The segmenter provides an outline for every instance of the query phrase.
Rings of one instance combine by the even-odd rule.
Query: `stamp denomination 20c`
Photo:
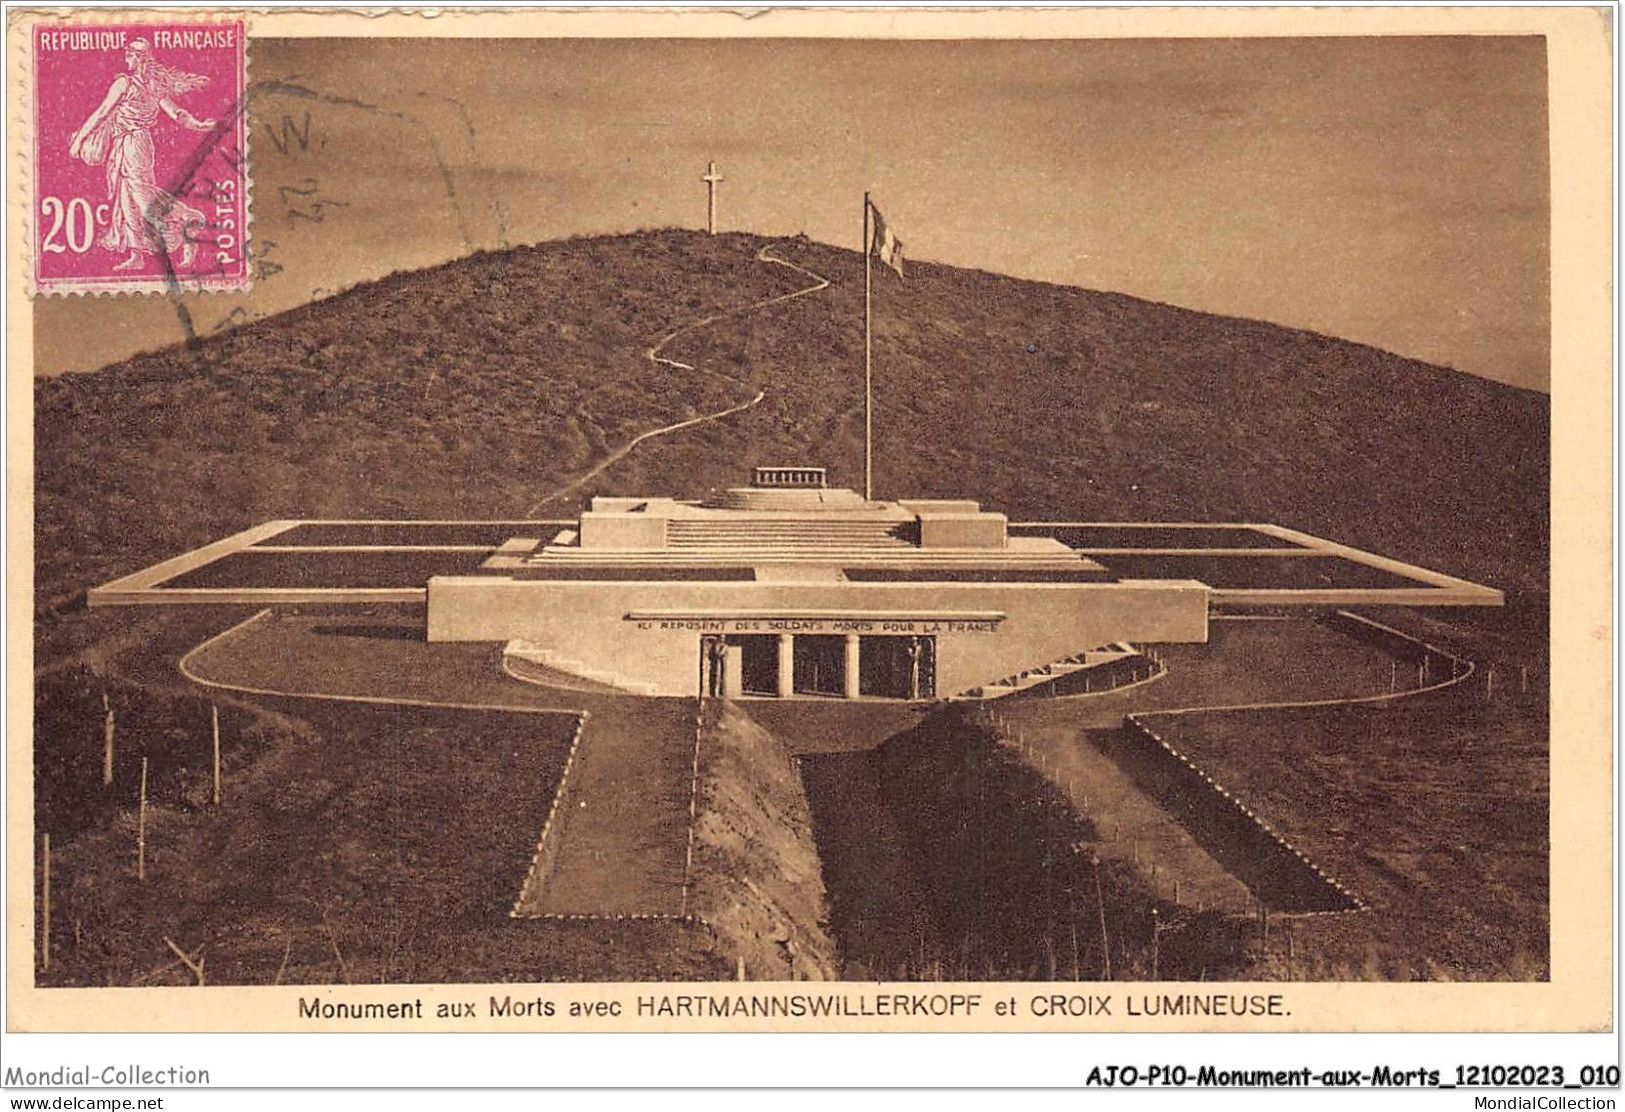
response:
[[[188,292],[246,289],[250,283],[247,247],[250,202],[247,157],[246,48],[241,21],[150,24],[40,24],[33,29],[32,286],[37,293]]]

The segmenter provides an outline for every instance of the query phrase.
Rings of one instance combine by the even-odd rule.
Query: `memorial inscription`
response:
[[[915,620],[809,619],[805,618],[697,619],[667,619],[655,620],[628,618],[639,631],[723,633],[878,634],[917,634],[967,633],[990,634],[998,632],[999,622],[992,620],[919,619]]]

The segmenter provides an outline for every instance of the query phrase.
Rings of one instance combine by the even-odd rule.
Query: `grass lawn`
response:
[[[462,522],[448,523],[307,523],[296,525],[261,542],[258,546],[339,546],[362,545],[431,546],[483,546],[493,549],[514,537],[551,538],[559,532],[561,526],[575,524],[567,521],[514,521],[479,523]]]
[[[1039,523],[1011,525],[1011,535],[1053,537],[1074,548],[1082,550],[1136,548],[1186,549],[1222,548],[1295,549],[1303,545],[1255,529],[1213,525],[1173,526],[1166,525],[1088,524],[1062,526]]]
[[[1095,733],[1114,730],[1127,710],[1148,714],[1147,724],[1369,905],[1370,911],[1295,921],[1293,978],[1330,980],[1411,979],[1540,979],[1548,972],[1548,754],[1541,610],[1466,615],[1384,610],[1377,616],[1477,660],[1480,673],[1450,691],[1369,705],[1158,716],[1157,709],[1250,701],[1343,698],[1387,691],[1390,659],[1373,647],[1319,624],[1299,621],[1219,621],[1210,645],[1164,647],[1169,676],[1138,688],[1087,699],[1011,701],[998,709],[1059,774],[1133,834],[1165,871],[1176,867],[1182,830],[1165,814],[1162,827],[1122,809],[1135,798],[1089,771]],[[1286,977],[1284,934],[1277,932],[1257,976]],[[1492,667],[1500,677],[1486,702],[1484,677]],[[1189,875],[1186,890],[1200,891],[1200,875]],[[1401,665],[1400,682],[1415,682]]]
[[[1543,717],[1508,701],[1484,706],[1449,694],[1383,705],[1307,710],[1200,714],[1150,720],[1158,732],[1371,906],[1367,912],[1302,920],[1294,926],[1298,978],[1326,980],[1400,979],[1538,980],[1549,974],[1547,729]]]
[[[267,709],[287,715],[288,728],[226,788],[223,808],[188,813],[160,807],[149,812],[146,884],[135,881],[135,817],[126,811],[107,831],[79,838],[56,862],[53,984],[185,983],[191,975],[171,962],[166,936],[191,951],[203,946],[209,983],[269,983],[278,976],[285,982],[427,981],[549,976],[548,964],[515,968],[515,957],[483,943],[514,928],[506,915],[524,877],[575,723],[571,715],[459,711],[289,699],[265,701]]]
[[[230,554],[164,581],[161,586],[169,589],[251,587],[319,588],[422,588],[433,575],[473,575],[488,556],[488,552],[448,549],[425,551],[364,551],[360,550],[260,551],[251,548]]]

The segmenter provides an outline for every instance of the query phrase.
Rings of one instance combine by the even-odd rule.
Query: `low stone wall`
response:
[[[1159,662],[1143,654],[1136,654],[1074,671],[1057,674],[1054,678],[1014,693],[1013,698],[1057,698],[1082,695],[1104,694],[1119,688],[1145,682],[1166,671]]]
[[[701,714],[687,902],[687,911],[708,923],[719,955],[742,965],[746,980],[833,980],[840,975],[835,943],[824,930],[827,913],[821,870],[806,800],[793,760],[784,744],[728,703],[707,700]]]

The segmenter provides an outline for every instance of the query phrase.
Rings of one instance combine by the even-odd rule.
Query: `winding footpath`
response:
[[[780,258],[771,253],[771,245],[757,251],[756,261],[789,269],[813,280],[813,285],[697,319],[667,333],[645,351],[645,358],[654,363],[676,370],[707,374],[738,386],[748,388],[748,384],[735,377],[716,370],[696,366],[663,356],[661,351],[675,340],[691,332],[718,322],[822,291],[830,286],[830,280],[807,268]],[[582,474],[542,496],[525,511],[525,517],[533,516],[542,506],[574,492],[628,455],[642,443],[696,426],[729,417],[753,408],[765,399],[766,391],[759,390],[748,400],[720,410],[648,430],[637,435]]]

